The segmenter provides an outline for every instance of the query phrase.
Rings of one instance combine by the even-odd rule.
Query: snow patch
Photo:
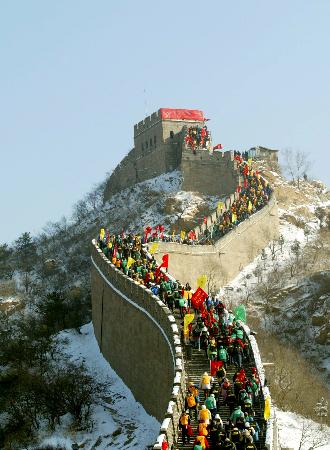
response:
[[[291,448],[294,450],[309,450],[315,448],[322,450],[330,450],[330,428],[315,422],[300,415],[290,412],[285,412],[275,407],[275,411],[279,432],[279,438],[281,446]]]

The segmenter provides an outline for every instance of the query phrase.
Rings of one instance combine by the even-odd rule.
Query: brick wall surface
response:
[[[92,281],[92,309],[94,330],[101,352],[132,392],[137,401],[141,402],[147,412],[162,422],[164,418],[168,419],[166,429],[163,434],[171,444],[176,436],[178,415],[182,412],[185,390],[185,376],[179,336],[175,320],[166,306],[147,289],[138,285],[113,266],[98,248],[94,240],[91,249],[92,267],[91,271]],[[172,411],[169,410],[169,401],[172,405]]]

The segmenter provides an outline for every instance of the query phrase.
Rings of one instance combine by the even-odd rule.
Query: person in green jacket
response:
[[[242,340],[244,335],[243,334],[243,330],[239,329],[236,330],[237,339],[241,339]]]
[[[223,346],[220,346],[218,350],[218,360],[223,361],[224,366],[225,370],[227,369],[226,365],[228,357],[228,354],[226,350]]]
[[[203,450],[203,448],[201,444],[195,444],[193,450]]]
[[[206,398],[204,403],[207,409],[209,409],[212,415],[212,417],[214,417],[216,413],[217,409],[217,403],[214,394],[210,394],[210,396]]]
[[[234,424],[236,424],[236,420],[240,417],[244,418],[244,414],[241,409],[241,406],[237,406],[234,410],[230,417]]]

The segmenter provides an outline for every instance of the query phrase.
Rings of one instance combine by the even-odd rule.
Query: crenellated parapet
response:
[[[134,125],[134,138],[135,138],[149,129],[153,126],[157,124],[161,121],[161,117],[160,110],[159,110],[149,115],[151,116],[148,116],[143,120]]]

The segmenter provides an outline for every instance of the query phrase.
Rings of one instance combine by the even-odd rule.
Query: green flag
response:
[[[235,319],[238,320],[243,321],[241,322],[246,323],[246,312],[245,307],[244,305],[240,305],[236,307],[234,313],[235,311]]]

